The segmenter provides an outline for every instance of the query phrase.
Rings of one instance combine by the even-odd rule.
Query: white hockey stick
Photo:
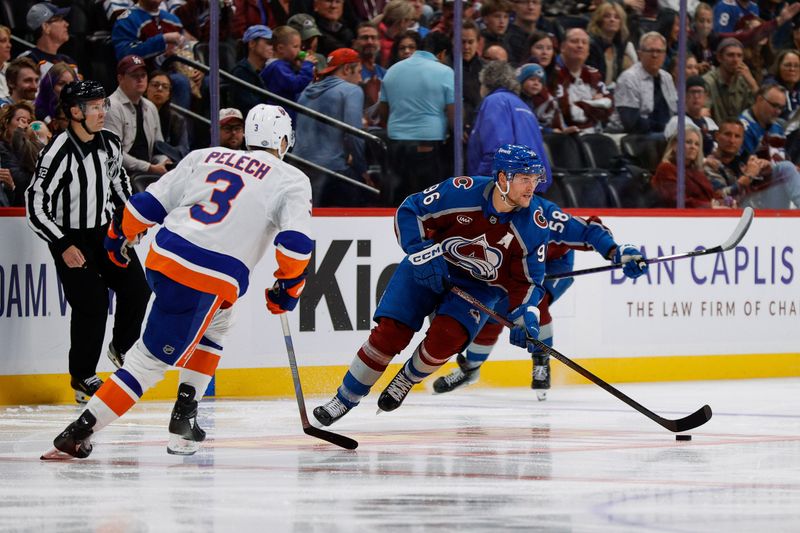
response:
[[[751,224],[754,217],[754,210],[750,207],[746,207],[743,211],[742,215],[736,227],[733,232],[726,241],[719,245],[709,248],[703,248],[687,252],[650,258],[645,259],[647,263],[651,264],[676,260],[724,252],[732,249],[739,244],[747,232]],[[557,274],[547,275],[545,279],[552,280],[608,271],[622,268],[622,264],[615,263],[597,267]]]

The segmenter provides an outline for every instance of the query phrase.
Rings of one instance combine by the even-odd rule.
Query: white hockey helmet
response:
[[[247,147],[268,148],[277,150],[281,160],[287,151],[294,145],[294,133],[291,118],[285,110],[279,106],[263,104],[258,104],[248,112],[245,122],[245,140]],[[287,140],[287,147],[283,151],[281,147],[284,136]]]

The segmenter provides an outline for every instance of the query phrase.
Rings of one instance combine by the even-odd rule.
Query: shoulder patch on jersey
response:
[[[474,181],[471,177],[467,176],[460,176],[453,178],[453,186],[457,188],[468,189],[472,187],[474,183]]]
[[[533,215],[534,222],[539,228],[545,229],[549,226],[543,212],[542,208],[537,208]]]

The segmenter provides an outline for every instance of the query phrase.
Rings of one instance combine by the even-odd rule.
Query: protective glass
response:
[[[85,115],[104,113],[108,112],[110,108],[110,100],[106,98],[100,102],[96,101],[88,102],[83,102],[79,105],[82,111]]]

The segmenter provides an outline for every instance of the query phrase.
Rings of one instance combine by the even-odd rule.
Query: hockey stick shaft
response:
[[[536,347],[558,360],[590,381],[603,389],[668,430],[675,432],[687,431],[703,424],[711,418],[712,414],[710,407],[706,405],[694,413],[681,419],[675,420],[663,418],[634,400],[589,371],[556,350],[548,346],[537,339],[529,339]],[[465,291],[457,287],[452,287],[451,292],[478,308],[499,323],[508,328],[513,328],[514,324],[494,311]]]
[[[724,243],[710,248],[703,248],[686,252],[663,256],[647,258],[647,263],[651,264],[671,261],[718,253],[727,251],[735,247],[742,239],[747,232],[752,222],[754,216],[754,212],[752,208],[748,207],[744,210],[734,231]],[[595,273],[605,272],[622,268],[623,264],[615,263],[596,267],[557,274],[547,275],[546,279],[550,280],[566,278]]]
[[[284,339],[297,402],[304,433],[326,441],[346,449],[352,450],[357,448],[358,442],[348,437],[311,426],[308,417],[297,364],[290,330],[286,313],[280,315]]]

